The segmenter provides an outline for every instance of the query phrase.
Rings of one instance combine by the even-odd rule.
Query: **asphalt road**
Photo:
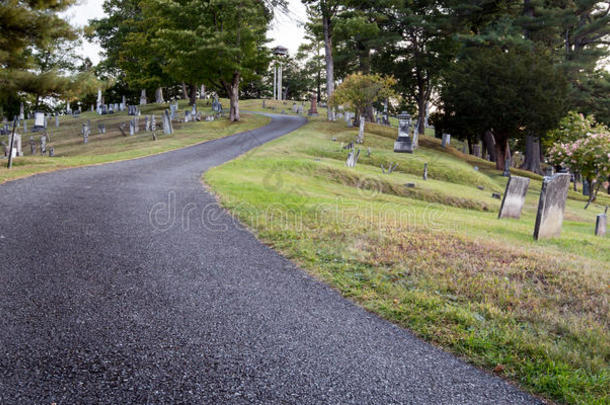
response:
[[[423,342],[407,332],[359,308],[308,275],[258,241],[216,206],[214,198],[204,190],[200,180],[204,171],[303,125],[304,119],[275,115],[270,126],[189,148],[142,159],[44,174],[0,185],[0,404],[214,404],[218,403],[313,404],[530,404],[539,402],[500,379],[483,372]]]

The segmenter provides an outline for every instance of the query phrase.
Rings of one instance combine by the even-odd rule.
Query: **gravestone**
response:
[[[41,155],[45,155],[47,151],[47,146],[46,148],[47,142],[47,140],[46,135],[42,135],[40,138],[40,147]]]
[[[139,131],[139,115],[135,117],[134,116],[133,122],[134,120],[134,132],[137,134]]]
[[[88,143],[88,138],[90,134],[90,127],[88,121],[87,123],[83,123],[82,129],[83,143],[86,144]]]
[[[125,123],[121,123],[119,126],[119,129],[121,133],[124,137],[127,137],[128,136],[126,132],[125,131],[125,125],[126,125]]]
[[[184,122],[187,123],[191,121],[191,111],[187,110],[186,109],[184,116]]]
[[[394,152],[399,153],[413,153],[413,140],[410,135],[411,121],[411,116],[406,112],[404,112],[399,115],[399,120],[398,137],[394,145]]]
[[[607,221],[607,215],[605,214],[599,214],[597,216],[595,232],[595,235],[600,237],[604,237],[606,235]]]
[[[361,116],[360,118],[359,129],[358,137],[356,141],[356,143],[360,144],[364,143],[364,139],[365,121],[365,117]]]
[[[451,135],[449,134],[444,133],[442,136],[442,147],[445,148],[450,145],[450,143]]]
[[[423,180],[427,180],[428,178],[428,163],[425,163],[424,165]]]
[[[360,149],[357,149],[357,152],[356,150],[352,148],[349,153],[346,162],[347,167],[348,167],[352,168],[356,166],[360,153]]]
[[[525,202],[525,199],[531,179],[517,176],[510,176],[505,191],[498,217],[499,219],[504,218],[512,218],[519,219]]]
[[[22,101],[20,104],[20,107],[19,120],[23,120],[25,119],[24,104]]]
[[[545,177],[543,181],[539,202],[534,234],[535,240],[552,238],[560,235],[562,225],[569,186],[570,174],[561,173],[550,177]]]
[[[481,158],[481,148],[480,144],[476,144],[474,145],[473,146],[473,153],[475,157]]]
[[[141,92],[140,103],[140,105],[146,105],[147,103],[146,91],[144,88]]]
[[[29,141],[31,152],[32,155],[35,155],[36,153],[36,143],[33,136],[30,136]]]
[[[163,116],[163,126],[164,134],[169,135],[173,134],[172,122],[171,124],[170,114],[168,110],[165,110]]]
[[[54,151],[54,147],[52,146],[50,146],[48,150],[48,153],[49,157],[53,157],[55,156]]]
[[[292,112],[296,114],[298,111],[298,107],[296,103],[293,103],[292,108]]]
[[[42,130],[47,127],[46,126],[46,119],[44,113],[40,112],[35,112],[34,115],[34,126],[32,130],[34,132],[36,132]]]
[[[590,188],[590,184],[588,180],[584,179],[583,180],[583,190],[582,192],[583,196],[590,196],[591,191]]]
[[[98,123],[98,131],[100,135],[105,134],[106,132],[105,124],[103,123]]]
[[[152,114],[151,117],[150,128],[152,132],[156,131],[156,118],[154,114]]]
[[[22,138],[20,134],[16,132],[15,132],[13,136],[13,149],[15,152],[15,156],[24,156],[24,154],[22,150]]]
[[[130,128],[129,126],[129,134],[130,136],[134,136],[135,132],[135,128],[136,126],[135,122],[135,118],[129,121]]]
[[[145,119],[145,131],[147,132],[151,130],[151,122],[149,116],[146,116]]]
[[[312,94],[310,100],[310,110],[309,108],[308,115],[311,116],[318,116],[317,105],[317,98],[316,94]]]
[[[173,120],[176,118],[176,114],[178,107],[177,101],[175,104],[170,104],[170,119]]]
[[[504,177],[509,177],[511,176],[510,172],[511,164],[511,159],[506,157],[505,162],[503,174]]]

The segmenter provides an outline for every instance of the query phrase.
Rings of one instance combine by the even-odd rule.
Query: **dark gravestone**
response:
[[[588,180],[584,179],[583,180],[583,192],[582,190],[583,196],[590,196],[591,191],[590,188],[590,184]]]
[[[511,160],[512,159],[508,158],[505,160],[505,164],[503,174],[504,177],[510,177],[511,175],[510,171],[511,165]]]
[[[474,156],[481,158],[481,146],[479,144],[475,144],[473,147],[473,152]]]
[[[606,235],[607,221],[607,215],[605,214],[599,214],[597,217],[595,232],[596,237],[597,236],[603,237]]]
[[[413,153],[413,139],[410,135],[411,119],[410,115],[406,112],[404,112],[398,116],[399,120],[398,137],[394,145],[394,152],[399,153]]]
[[[512,218],[519,219],[522,211],[530,181],[531,179],[517,176],[511,176],[508,181],[502,202],[498,218]]]
[[[570,181],[570,175],[561,173],[550,177],[545,177],[543,183],[539,202],[534,234],[536,240],[556,237],[561,234],[561,230]]]

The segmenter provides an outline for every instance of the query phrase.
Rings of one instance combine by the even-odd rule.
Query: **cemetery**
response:
[[[0,390],[0,404],[42,403],[191,404],[207,403],[332,404],[610,404],[610,240],[607,231],[610,179],[610,1],[573,2],[377,2],[329,0],[105,0],[0,2],[0,208]]]
[[[14,160],[12,169],[7,171],[4,150],[0,150],[0,183],[27,175],[78,166],[102,163],[151,155],[203,142],[266,125],[270,119],[257,115],[244,115],[244,119],[238,123],[231,123],[226,118],[212,121],[205,119],[213,116],[211,101],[198,100],[199,110],[203,116],[198,120],[184,123],[186,101],[172,102],[183,107],[172,121],[174,132],[170,134],[163,128],[164,114],[170,104],[158,104],[150,103],[140,108],[140,116],[129,116],[127,110],[108,115],[102,115],[87,110],[77,116],[69,115],[57,116],[58,126],[54,119],[52,124],[34,132],[35,124],[34,119],[24,121],[16,131],[21,138],[19,150],[21,154]],[[7,145],[11,142],[9,135],[0,136],[0,141]],[[155,134],[157,141],[153,143],[152,116],[155,115]],[[53,159],[49,158],[47,147],[52,145],[54,152]],[[151,119],[150,127],[146,127],[146,119]],[[27,144],[32,146],[26,150],[23,146]]]

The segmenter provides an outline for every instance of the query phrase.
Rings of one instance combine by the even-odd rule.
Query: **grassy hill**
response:
[[[585,198],[571,190],[561,238],[537,242],[532,237],[542,177],[514,170],[533,179],[521,220],[497,220],[500,200],[492,198],[492,192],[503,193],[507,180],[487,161],[463,154],[454,148],[443,149],[438,140],[428,136],[420,140],[420,148],[412,155],[392,153],[396,130],[368,124],[358,166],[350,169],[345,166],[347,151],[341,147],[354,140],[358,129],[348,129],[344,122],[328,123],[320,117],[299,130],[207,173],[205,179],[228,209],[269,244],[353,301],[486,369],[520,383],[525,388],[550,399],[566,403],[608,403],[610,380],[610,335],[609,330],[610,240],[593,236],[595,217],[610,200],[605,194],[589,210],[584,210]],[[399,163],[394,174],[382,174],[380,164]],[[422,180],[424,162],[429,164],[429,181]],[[260,102],[251,102],[250,109],[260,109]],[[406,187],[405,183],[416,183],[414,188]]]
[[[50,137],[49,145],[55,148],[55,157],[41,156],[39,140],[43,132],[23,134],[21,127],[17,132],[21,133],[24,157],[15,158],[12,170],[6,170],[7,159],[0,159],[0,184],[6,181],[38,173],[72,167],[136,158],[164,152],[219,138],[266,125],[270,119],[259,115],[244,114],[240,123],[230,123],[227,118],[209,122],[204,121],[184,123],[174,122],[174,135],[164,135],[161,115],[164,110],[169,108],[169,104],[150,104],[142,106],[139,121],[140,132],[132,136],[123,136],[119,129],[120,123],[126,123],[125,132],[129,134],[129,121],[132,117],[127,115],[126,111],[110,115],[99,116],[94,112],[84,112],[78,119],[68,115],[60,117],[60,126],[56,129],[54,117],[49,120],[47,131]],[[152,141],[152,132],[144,132],[145,116],[155,114],[156,118],[158,141]],[[83,144],[83,138],[81,134],[82,126],[88,119],[91,123],[91,133],[87,144]],[[208,101],[198,100],[198,109],[205,115],[213,115]],[[37,146],[37,155],[30,155],[29,136],[33,136]],[[182,118],[187,107],[187,101],[179,101],[179,108]],[[106,134],[99,134],[98,127],[103,122],[106,127]],[[27,125],[30,131],[34,124],[33,120],[28,120]],[[0,140],[4,140],[8,144],[8,136],[0,136]],[[228,106],[228,101],[224,100],[223,105]]]

